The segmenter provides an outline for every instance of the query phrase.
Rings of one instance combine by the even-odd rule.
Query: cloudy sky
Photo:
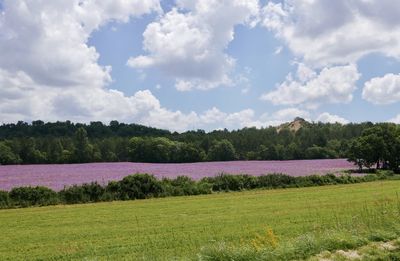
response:
[[[247,126],[268,126],[291,120],[298,116],[314,121],[333,122],[391,121],[400,123],[400,3],[396,0],[277,0],[271,1],[241,0],[0,0],[0,123],[41,119],[46,121],[69,120],[80,122],[118,120],[124,122],[131,122],[180,131],[191,129],[241,128]]]

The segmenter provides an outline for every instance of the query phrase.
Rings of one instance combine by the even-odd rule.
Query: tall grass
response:
[[[372,206],[367,204],[363,205],[362,209],[357,215],[339,215],[339,213],[331,213],[336,217],[330,227],[328,224],[322,228],[318,227],[309,232],[288,240],[280,241],[279,236],[274,233],[272,228],[268,228],[264,234],[255,234],[253,239],[245,241],[241,240],[236,243],[232,243],[218,242],[213,245],[202,248],[201,252],[198,254],[199,260],[206,261],[230,261],[275,260],[304,260],[325,251],[330,251],[355,249],[373,242],[394,240],[400,237],[400,199],[397,194],[397,200],[385,199],[377,200]]]
[[[372,240],[379,240],[390,238],[393,231],[399,231],[384,224],[390,224],[391,216],[398,209],[396,192],[400,192],[400,181],[378,181],[370,183],[293,189],[267,190],[258,190],[185,197],[175,197],[130,201],[126,201],[4,210],[0,211],[1,234],[0,241],[0,260],[198,260],[200,255],[207,249],[219,246],[237,251],[245,260],[251,259],[249,255],[260,258],[272,255],[285,259],[303,250],[302,256],[307,256],[324,249],[347,248],[364,244]],[[225,255],[231,256],[231,251],[224,251]],[[248,255],[241,254],[247,248]],[[265,250],[270,248],[270,254]],[[286,251],[286,255],[279,254]]]

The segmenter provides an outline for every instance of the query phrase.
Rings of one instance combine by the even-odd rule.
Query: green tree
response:
[[[58,139],[50,139],[48,140],[47,149],[47,159],[49,163],[61,163],[62,161],[63,147],[60,140]]]
[[[74,151],[74,161],[80,163],[90,162],[93,158],[93,147],[89,142],[86,130],[82,127],[81,127],[75,132],[74,143],[75,148]]]
[[[236,152],[234,147],[231,142],[225,139],[223,139],[223,140],[215,142],[211,147],[208,154],[208,159],[212,161],[226,161],[235,160],[236,158]]]
[[[9,147],[5,144],[2,142],[0,142],[0,165],[13,164],[21,163],[19,162],[21,161],[18,155],[14,154],[10,147]]]

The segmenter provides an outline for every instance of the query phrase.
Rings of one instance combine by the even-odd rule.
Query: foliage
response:
[[[143,199],[153,197],[157,197],[162,195],[164,189],[161,182],[157,180],[154,176],[146,174],[137,174],[135,175],[127,176],[120,181],[118,186],[119,190],[117,190],[117,198],[122,200],[139,199]]]
[[[15,164],[20,163],[21,159],[14,153],[13,152],[11,148],[4,143],[2,142],[0,142],[0,165],[13,164]]]
[[[99,184],[95,182],[87,184],[76,185],[66,188],[59,192],[60,199],[63,203],[70,204],[82,203],[91,202],[97,202],[102,201],[105,196],[105,189]]]
[[[368,182],[387,179],[393,177],[393,173],[387,171],[358,177],[347,175],[336,176],[332,174],[321,176],[316,175],[300,177],[295,177],[282,174],[272,174],[260,176],[220,174],[214,177],[207,177],[197,181],[185,176],[180,176],[174,179],[169,179],[165,178],[161,180],[156,179],[153,175],[145,174],[137,174],[128,176],[119,181],[111,181],[106,186],[102,186],[96,182],[85,184],[66,187],[57,193],[50,189],[43,187],[22,187],[12,189],[9,193],[9,198],[7,192],[0,192],[0,208],[18,207],[39,206],[50,205],[59,203],[66,204],[71,204],[118,200],[128,200],[175,196],[209,194],[214,192],[252,190],[255,189],[271,189],[305,187]]]
[[[11,206],[11,201],[9,195],[10,194],[6,191],[0,191],[0,209],[5,208],[10,208]]]
[[[230,141],[225,139],[224,139],[220,141],[216,141],[211,147],[208,154],[208,160],[213,161],[228,161],[235,160],[236,158],[236,152],[234,147]]]
[[[310,123],[303,121],[299,130],[294,131],[285,125],[280,127],[250,128],[229,131],[225,129],[212,131],[207,133],[203,130],[190,131],[179,133],[147,127],[135,124],[126,124],[112,121],[107,125],[100,122],[92,122],[88,124],[65,122],[45,123],[41,121],[35,121],[30,124],[24,122],[0,125],[0,164],[11,164],[20,163],[24,164],[101,162],[126,161],[149,162],[190,162],[222,160],[276,160],[342,158],[350,156],[349,145],[353,139],[359,138],[368,128],[381,126],[381,124],[364,123],[347,125],[324,123]],[[377,148],[381,139],[375,140],[374,131],[368,137],[366,142],[375,142],[375,146],[363,149],[370,150]],[[379,151],[384,155],[392,155],[397,150],[395,146],[388,146]],[[394,137],[383,131],[375,135],[382,137],[385,144]],[[395,157],[390,160],[391,164],[395,164],[399,159]]]
[[[59,199],[57,193],[50,189],[45,187],[20,187],[18,188],[14,188],[9,192],[9,196],[11,200],[13,205],[24,207],[33,206],[40,206],[53,205],[58,203]]]
[[[386,169],[399,172],[400,168],[400,129],[397,125],[388,123],[382,123],[374,126],[363,131],[361,136],[352,141],[348,149],[348,153],[349,161],[353,162],[362,170],[363,167],[370,169],[376,164],[376,169]]]
[[[165,178],[161,181],[164,188],[164,196],[179,196],[190,195],[209,194],[212,192],[212,188],[210,184],[206,182],[197,182],[186,176],[179,176],[174,179],[167,179]]]
[[[90,144],[87,136],[87,132],[84,128],[80,127],[76,132],[75,134],[74,141],[74,162],[83,163],[92,161],[94,157],[93,152],[94,154],[94,149],[92,145]]]
[[[204,160],[204,152],[200,149],[197,148],[192,144],[174,141],[164,137],[149,138],[135,137],[129,140],[129,150],[130,160],[136,162],[151,162],[156,163],[179,162],[196,162]]]

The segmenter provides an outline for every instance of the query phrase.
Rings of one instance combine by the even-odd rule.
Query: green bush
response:
[[[212,186],[212,190],[215,191],[239,191],[245,189],[255,188],[255,179],[254,177],[250,178],[246,175],[231,175],[222,173],[222,174],[212,177],[204,178],[203,181],[211,184]]]
[[[118,200],[123,200],[142,199],[156,197],[178,196],[208,194],[214,192],[250,190],[260,188],[269,189],[302,187],[319,186],[339,184],[347,184],[388,179],[392,173],[380,171],[376,174],[371,174],[362,176],[340,175],[329,174],[322,176],[317,175],[296,177],[282,174],[272,174],[255,177],[248,175],[235,175],[221,174],[214,177],[207,177],[197,181],[193,180],[189,177],[185,176],[180,176],[174,179],[166,179],[158,180],[154,176],[147,174],[137,174],[125,177],[120,181],[110,181],[107,186],[102,186],[95,182],[87,184],[77,185],[65,188],[58,193],[44,187],[27,187],[15,188],[9,192],[0,191],[0,208],[9,208],[14,206],[21,207],[40,205],[40,206],[60,203],[71,204]]]
[[[7,208],[11,207],[11,203],[9,195],[10,194],[6,191],[0,191],[0,209],[3,208]]]
[[[177,196],[192,195],[196,195],[201,194],[199,190],[197,182],[196,182],[189,177],[185,176],[178,176],[177,178],[170,180],[172,179],[165,179],[165,177],[162,181],[162,183],[164,190],[164,196]]]
[[[43,187],[37,186],[39,187],[24,187],[14,188],[9,192],[9,196],[13,204],[17,206],[23,207],[34,206],[38,206],[53,205],[59,203],[59,199],[57,193],[49,188]]]
[[[89,202],[89,199],[87,195],[86,195],[82,186],[74,185],[75,186],[68,187],[59,192],[60,197],[62,201],[63,202],[67,204],[73,204],[84,203]]]
[[[104,188],[99,184],[97,182],[93,182],[88,184],[83,184],[82,187],[84,191],[85,195],[86,195],[90,202],[97,202],[101,201],[105,193],[105,188]]]
[[[134,175],[128,176],[119,181],[118,199],[124,200],[135,199],[142,199],[154,197],[157,197],[163,194],[164,189],[161,182],[157,180],[154,176],[147,174],[136,174]]]
[[[67,204],[75,204],[80,203],[95,202],[104,201],[109,198],[105,194],[106,189],[96,182],[85,184],[80,185],[76,185],[69,187],[63,189],[59,194],[61,201]]]
[[[279,188],[294,187],[296,184],[296,177],[294,177],[282,174],[268,174],[270,175],[265,175],[258,177],[258,187],[263,188],[268,188],[270,189],[275,188]]]

